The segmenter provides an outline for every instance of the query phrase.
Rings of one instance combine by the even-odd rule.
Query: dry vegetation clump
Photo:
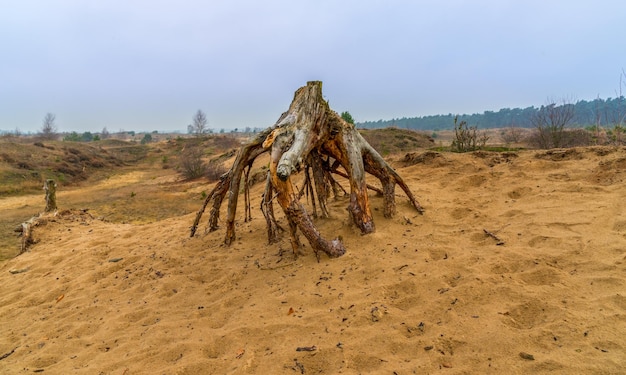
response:
[[[507,145],[520,143],[523,139],[526,131],[518,127],[513,126],[502,129],[500,133],[500,139]]]
[[[179,167],[180,173],[187,179],[194,179],[202,177],[206,175],[208,171],[208,166],[204,159],[204,149],[198,146],[192,146],[185,149],[180,156]]]
[[[572,129],[563,129],[555,131],[548,129],[536,129],[530,133],[525,142],[532,147],[541,149],[560,148],[582,147],[594,145],[596,141],[593,134],[585,129],[579,128]]]
[[[458,152],[466,152],[478,150],[485,147],[490,137],[484,132],[478,132],[477,127],[475,126],[468,126],[467,121],[459,121],[455,116],[454,123],[454,138],[451,145],[451,150]]]
[[[208,162],[206,170],[206,176],[209,182],[214,182],[219,180],[221,176],[228,172],[228,168],[225,167],[223,163],[215,159]]]
[[[236,148],[241,144],[241,140],[235,137],[229,136],[206,136],[204,137],[184,138],[168,141],[167,148],[171,152],[178,155],[178,165],[177,170],[183,175],[185,179],[196,179],[202,177],[208,178],[210,182],[216,181],[228,170],[224,165],[224,161],[233,156],[236,152]],[[207,157],[219,153],[223,153],[217,157],[207,161]],[[165,160],[170,160],[165,155],[164,164],[165,166]]]

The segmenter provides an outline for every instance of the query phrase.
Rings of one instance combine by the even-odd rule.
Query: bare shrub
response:
[[[215,149],[218,150],[226,150],[235,148],[239,148],[241,144],[239,140],[234,137],[221,135],[217,135],[210,138]]]
[[[213,160],[208,163],[206,171],[206,176],[209,180],[211,182],[218,181],[222,175],[224,175],[227,171],[228,173],[228,168],[225,167],[224,164],[216,160]]]
[[[526,141],[529,145],[546,149],[555,148],[565,148],[587,146],[596,144],[596,141],[592,132],[584,129],[564,129],[558,133],[558,146],[552,146],[546,147],[551,143],[545,143],[547,138],[549,139],[547,132],[540,132],[535,129],[529,136]]]
[[[581,128],[568,130],[564,133],[563,146],[561,147],[573,147],[588,146],[592,145],[596,143],[594,137],[593,133]]]
[[[468,126],[466,121],[457,122],[459,118],[455,117],[454,122],[454,128],[455,134],[451,146],[452,150],[458,152],[466,152],[478,150],[484,147],[489,139],[489,137],[485,132],[479,133],[476,126]]]
[[[626,141],[626,127],[619,124],[615,124],[612,129],[609,129],[607,133],[608,137],[608,138],[612,144],[617,145],[623,145]]]
[[[555,100],[549,99],[546,105],[542,106],[530,119],[535,129],[533,134],[530,138],[532,146],[544,149],[566,147],[565,143],[567,140],[565,135],[567,128],[571,123],[575,114],[575,106],[568,100],[564,98],[559,106]]]
[[[204,176],[207,172],[208,167],[203,158],[204,155],[202,147],[188,147],[182,152],[180,159],[179,170],[185,178],[189,179],[193,179],[198,178]]]
[[[500,135],[501,140],[506,144],[513,144],[518,143],[523,140],[524,131],[521,129],[517,127],[513,126],[503,129]]]

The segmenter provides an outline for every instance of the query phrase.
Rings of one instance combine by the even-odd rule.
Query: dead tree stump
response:
[[[52,212],[57,210],[56,193],[56,188],[57,186],[53,179],[47,179],[44,184],[43,188],[46,192],[45,197],[46,204],[44,212]]]
[[[191,228],[192,238],[206,206],[212,201],[208,231],[216,230],[220,207],[227,194],[229,199],[226,222],[225,244],[231,244],[235,238],[235,216],[242,175],[258,156],[266,152],[270,153],[269,181],[263,198],[262,209],[268,225],[268,239],[270,243],[276,240],[278,226],[274,220],[272,201],[276,200],[285,213],[289,222],[291,242],[295,254],[300,254],[302,245],[297,236],[298,229],[303,233],[319,258],[320,251],[333,258],[345,254],[345,248],[339,239],[329,240],[324,239],[314,225],[311,217],[299,200],[302,195],[294,186],[291,177],[301,171],[311,169],[313,178],[305,178],[305,191],[309,193],[313,202],[318,201],[322,216],[327,216],[327,200],[331,189],[337,194],[337,183],[331,174],[347,177],[350,186],[348,210],[352,221],[363,234],[371,233],[375,228],[367,192],[369,186],[365,180],[365,174],[369,173],[378,179],[382,185],[382,193],[384,201],[384,217],[392,217],[395,213],[395,186],[399,185],[408,197],[410,203],[421,214],[423,210],[402,178],[361,135],[354,125],[348,123],[332,110],[322,95],[322,81],[313,81],[297,90],[288,111],[282,114],[276,124],[260,133],[255,139],[241,148],[233,165],[207,197]],[[246,172],[244,184],[248,184]]]

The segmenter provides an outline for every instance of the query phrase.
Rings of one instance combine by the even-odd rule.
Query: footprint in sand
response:
[[[507,196],[512,199],[519,199],[531,193],[532,189],[529,187],[520,187],[515,189],[508,192]]]

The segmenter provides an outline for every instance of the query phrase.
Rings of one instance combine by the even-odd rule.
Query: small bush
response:
[[[479,133],[476,126],[468,126],[465,121],[458,122],[458,118],[455,116],[454,125],[455,135],[451,145],[452,151],[461,152],[465,152],[474,151],[483,148],[486,144],[489,138],[485,133]]]
[[[191,147],[184,150],[181,156],[179,168],[184,177],[188,179],[193,179],[198,178],[204,176],[207,172],[208,168],[207,164],[203,161],[203,152],[202,148],[198,147]]]
[[[607,134],[609,139],[611,143],[617,145],[621,145],[625,143],[626,139],[626,127],[623,126],[619,124],[615,124],[613,128],[608,130]]]
[[[584,129],[580,128],[578,129],[564,129],[558,132],[558,142],[553,140],[553,133],[545,129],[534,129],[526,141],[530,145],[537,148],[547,149],[556,148],[566,148],[588,146],[595,144],[596,142],[592,133]]]
[[[501,132],[500,137],[504,143],[508,145],[511,144],[519,143],[523,138],[524,132],[522,129],[513,126],[511,127],[506,128]]]
[[[150,143],[153,141],[152,135],[150,133],[146,133],[141,141],[141,144],[145,144]]]
[[[222,175],[228,171],[228,170],[223,164],[216,161],[210,161],[207,167],[206,176],[211,182],[216,181],[218,181]]]

